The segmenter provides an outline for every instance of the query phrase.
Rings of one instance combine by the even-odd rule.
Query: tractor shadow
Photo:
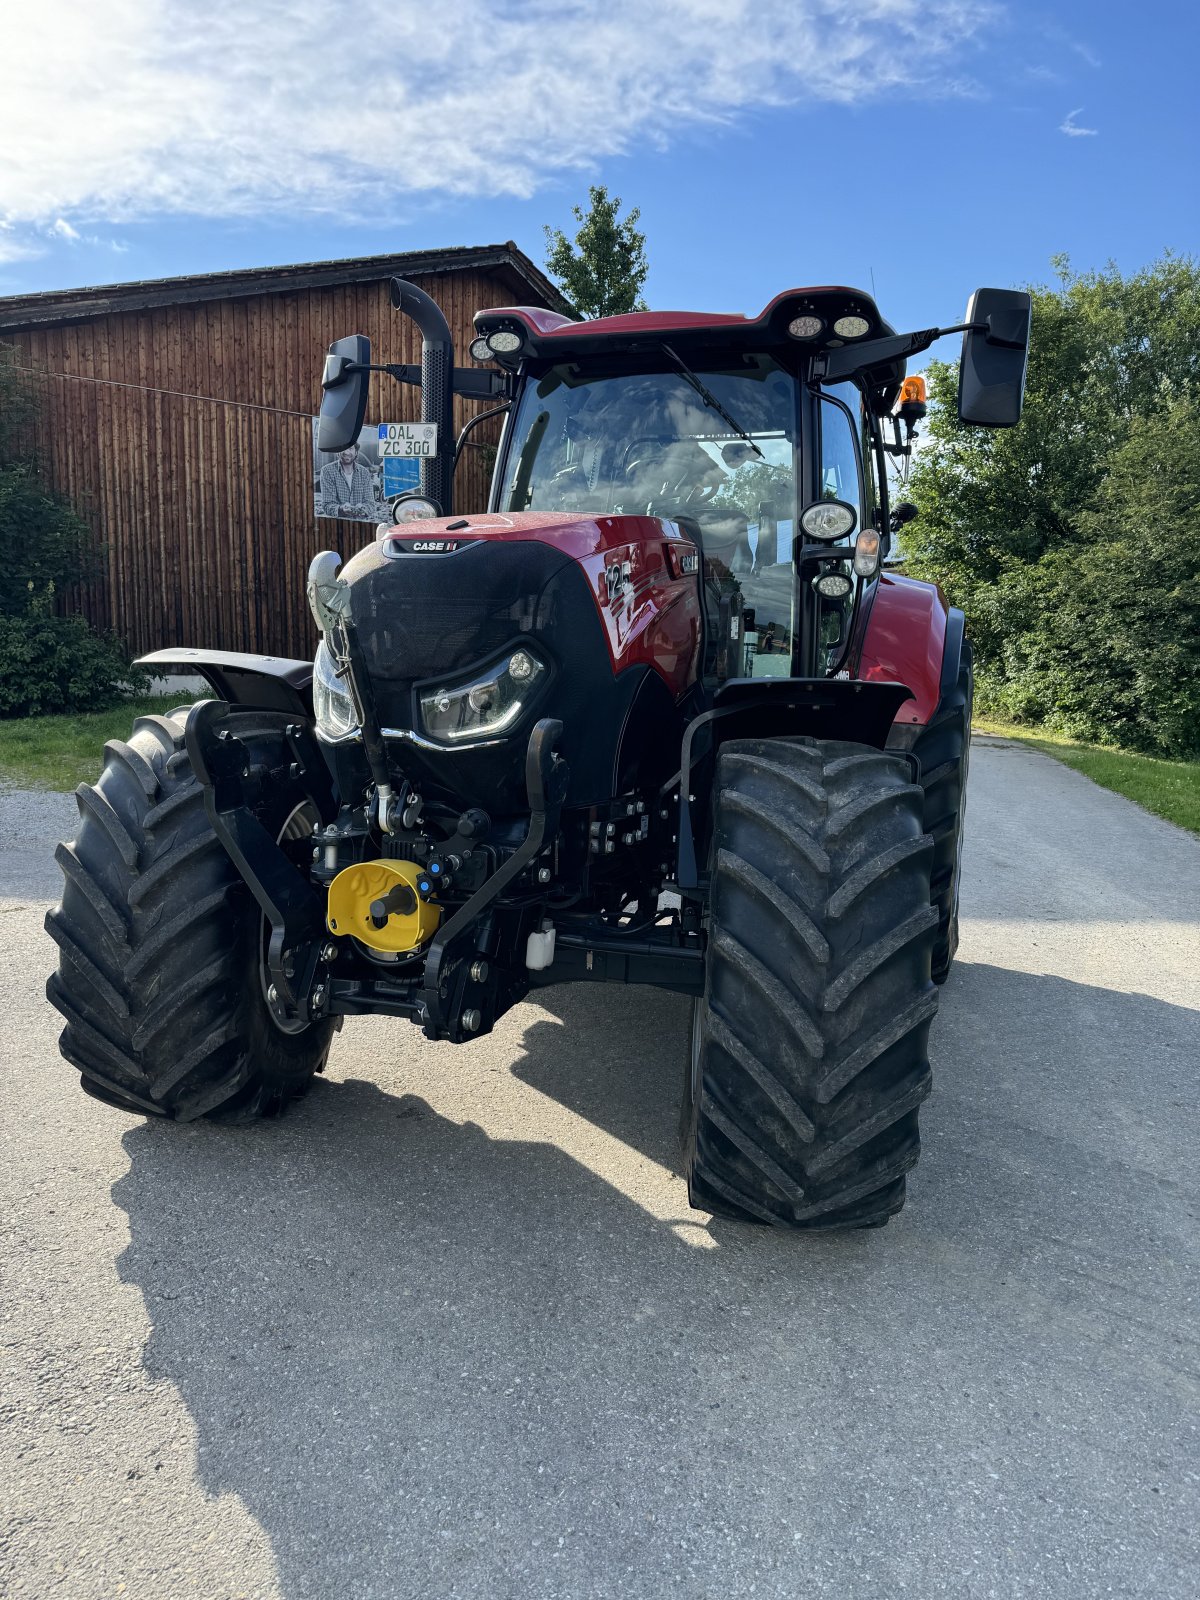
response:
[[[131,1167],[112,1190],[130,1225],[119,1275],[141,1291],[152,1326],[143,1364],[178,1389],[196,1425],[197,1479],[210,1495],[236,1494],[271,1539],[282,1596],[587,1596],[659,1593],[792,1595],[814,1563],[848,1575],[843,1594],[879,1593],[875,1581],[924,1572],[929,1593],[940,1567],[1018,1519],[994,1580],[1012,1593],[1059,1547],[1064,1507],[1126,1526],[1128,1498],[1148,1466],[1135,1418],[1163,1416],[1160,1454],[1170,1454],[1172,1390],[1158,1375],[1164,1346],[1187,1330],[1179,1266],[1193,1248],[1171,1176],[1187,1128],[1138,1125],[1136,1107],[1177,1097],[1190,1116],[1195,1013],[1147,999],[983,967],[962,967],[946,990],[924,1157],[903,1216],[878,1233],[792,1236],[688,1217],[681,1183],[669,1221],[555,1146],[447,1120],[421,1099],[360,1078],[322,1082],[282,1120],[242,1130],[136,1124],[123,1136]],[[664,1167],[672,1167],[688,1002],[654,993],[577,988],[538,995],[551,1017],[526,1027],[514,1076]],[[910,1565],[846,1570],[847,1524],[883,1539],[894,1518]],[[962,1512],[964,1460],[1006,1459],[1006,1499]],[[1029,1017],[1056,1017],[1066,1030],[1033,1057],[1023,1047]],[[1020,1463],[1053,1452],[1062,1494]],[[1138,1348],[1112,1349],[1133,1307],[1142,1316]],[[1082,1559],[1081,1583],[1105,1571],[1107,1542]],[[1068,1372],[1075,1423],[1060,1426]]]

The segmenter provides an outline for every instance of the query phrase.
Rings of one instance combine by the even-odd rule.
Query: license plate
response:
[[[437,449],[437,425],[430,423],[386,423],[378,425],[379,449],[381,458],[420,458],[435,456]]]

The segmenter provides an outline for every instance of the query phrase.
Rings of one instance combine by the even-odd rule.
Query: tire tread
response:
[[[929,965],[939,918],[929,896],[934,844],[922,824],[923,793],[906,758],[844,742],[786,739],[734,741],[723,748],[717,767],[706,996],[700,1007],[683,1117],[685,1168],[693,1205],[742,1220],[799,1228],[881,1226],[903,1206],[906,1175],[919,1157],[918,1108],[930,1090],[927,1031],[938,1005]]]
[[[128,741],[109,740],[100,779],[75,791],[81,816],[77,838],[55,852],[65,878],[61,902],[47,914],[46,929],[60,949],[59,967],[47,984],[47,997],[65,1019],[59,1047],[90,1095],[124,1109],[185,1120],[202,1116],[241,1117],[274,1113],[305,1089],[327,1054],[333,1024],[319,1023],[300,1035],[282,1035],[270,1021],[259,971],[261,913],[212,829],[184,748],[185,707],[179,715],[138,717]],[[289,797],[276,795],[273,804],[291,804]]]

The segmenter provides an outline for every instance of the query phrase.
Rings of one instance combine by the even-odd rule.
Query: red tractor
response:
[[[366,1012],[408,1018],[430,1039],[470,1043],[537,987],[564,982],[648,983],[693,997],[683,1096],[683,1163],[693,1205],[728,1217],[800,1228],[880,1225],[900,1208],[919,1148],[918,1110],[930,1087],[926,1038],[954,952],[973,675],[961,616],[934,587],[887,570],[891,539],[911,507],[889,508],[886,464],[924,409],[904,362],[944,332],[963,331],[959,415],[977,426],[1013,426],[1020,416],[1029,333],[1028,296],[980,289],[958,328],[896,335],[862,291],[830,287],[788,290],[755,316],[645,312],[586,322],[520,306],[477,315],[472,368],[456,368],[445,317],[420,289],[396,280],[392,299],[424,335],[422,366],[373,366],[365,337],[337,340],[325,363],[319,445],[338,451],[359,436],[371,370],[420,386],[429,446],[420,487],[345,565],[330,551],[314,558],[307,593],[321,636],[314,663],[180,648],[143,658],[156,669],[203,673],[216,696],[170,716],[139,718],[128,742],[109,743],[99,783],[79,788],[79,837],[59,850],[66,886],[47,924],[62,953],[48,995],[67,1020],[60,1045],[90,1094],[124,1109],[172,1118],[237,1119],[279,1111],[321,1070],[341,1019]],[[453,515],[452,393],[491,398],[505,415],[488,512]]]

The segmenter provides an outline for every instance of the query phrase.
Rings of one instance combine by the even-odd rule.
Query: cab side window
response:
[[[842,500],[852,506],[858,515],[858,526],[863,524],[862,482],[854,416],[845,405],[823,393],[819,410],[820,426],[820,491],[822,498]]]

